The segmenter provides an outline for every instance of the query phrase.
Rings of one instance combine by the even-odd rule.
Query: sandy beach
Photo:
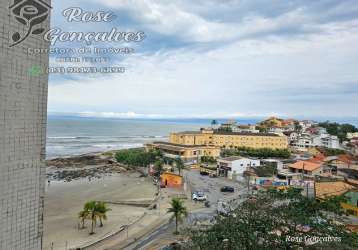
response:
[[[108,212],[108,220],[104,222],[104,228],[96,227],[96,233],[89,236],[90,222],[87,220],[87,228],[79,230],[78,227],[79,220],[77,217],[78,213],[82,208],[85,202],[90,200],[109,201],[113,202],[127,200],[149,200],[154,198],[156,191],[156,187],[148,177],[144,177],[138,172],[129,171],[122,173],[102,173],[100,178],[91,178],[91,180],[87,177],[74,179],[68,182],[63,180],[52,180],[46,187],[44,221],[44,249],[68,249],[88,244],[106,236],[111,233],[119,230],[124,225],[130,224],[140,218],[145,212],[147,208],[120,205],[108,204],[111,211]]]

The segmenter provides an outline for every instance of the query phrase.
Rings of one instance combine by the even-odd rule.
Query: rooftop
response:
[[[191,145],[177,144],[168,142],[160,141],[155,141],[151,143],[147,143],[150,144],[152,144],[157,145],[170,147],[177,148],[190,148],[207,147],[215,147],[217,146],[205,145]]]
[[[218,160],[230,161],[230,162],[238,160],[243,159],[243,157],[237,156],[231,156],[229,157],[221,158]]]
[[[299,169],[303,169],[307,171],[313,171],[321,167],[323,165],[320,163],[316,163],[309,161],[299,161],[295,163],[289,165],[290,168]]]
[[[316,197],[321,198],[325,198],[327,197],[341,195],[355,188],[353,186],[342,181],[337,181],[335,182],[316,182],[315,186],[316,192]]]
[[[278,134],[270,133],[260,133],[242,132],[238,132],[220,131],[215,131],[212,133],[220,135],[234,135],[251,136],[269,136],[276,137],[280,136]],[[189,134],[202,134],[202,131],[185,131],[181,132],[177,132],[177,134],[184,134],[182,135]]]

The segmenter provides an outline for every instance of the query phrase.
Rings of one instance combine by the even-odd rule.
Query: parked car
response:
[[[193,192],[192,195],[192,200],[197,201],[205,201],[207,200],[207,196],[203,193],[205,192],[199,191],[195,191],[197,192]]]
[[[200,171],[200,175],[209,175],[209,173],[204,171]]]
[[[224,186],[222,187],[221,187],[220,191],[223,192],[234,192],[234,187],[228,186]]]

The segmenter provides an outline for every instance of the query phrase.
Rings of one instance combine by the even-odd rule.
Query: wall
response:
[[[250,135],[252,136],[244,135],[215,134],[201,134],[199,130],[197,134],[192,134],[170,133],[170,143],[189,145],[197,145],[212,144],[216,146],[229,148],[232,147],[242,147],[259,148],[286,149],[288,146],[288,141],[286,136],[268,136]]]
[[[229,175],[233,175],[234,174],[238,175],[242,175],[244,171],[246,171],[247,168],[251,166],[251,167],[255,167],[260,166],[260,160],[256,160],[247,158],[245,158],[238,160],[234,161],[231,163],[231,167],[232,171],[230,171]]]
[[[47,48],[48,44],[38,35],[31,35],[21,43],[16,46],[10,48],[10,40],[13,34],[18,31],[22,34],[26,29],[23,25],[15,20],[9,7],[13,4],[13,0],[0,0],[0,136],[0,250],[16,250],[41,249],[43,230],[43,207],[45,176],[45,167],[44,163],[45,153],[47,102],[47,89],[48,77],[46,73],[35,76],[29,74],[29,69],[34,66],[39,67],[45,72],[48,66],[48,55],[33,55],[27,54],[27,48]],[[38,26],[48,29],[49,24],[48,20]]]

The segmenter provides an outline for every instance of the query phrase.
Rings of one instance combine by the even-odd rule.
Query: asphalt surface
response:
[[[232,181],[222,177],[212,178],[206,175],[200,175],[199,170],[192,170],[190,171],[185,171],[184,176],[189,188],[193,191],[197,191],[199,190],[204,192],[207,196],[208,200],[210,204],[211,210],[216,210],[217,202],[220,200],[225,201],[237,198],[241,195],[247,192],[247,185],[245,188],[245,183],[240,183]],[[220,189],[224,186],[229,186],[234,187],[235,191],[233,193],[225,192],[221,192]]]
[[[240,202],[244,200],[244,198],[238,198],[247,194],[247,187],[245,183],[239,183],[223,178],[211,178],[207,176],[200,175],[199,170],[189,170],[191,171],[184,170],[184,177],[188,188],[191,192],[196,191],[203,191],[207,196],[210,206],[209,208],[204,208],[195,211],[191,211],[185,221],[185,226],[192,225],[198,223],[211,221],[216,215],[217,202],[220,200],[225,201],[229,201],[235,199]],[[162,242],[175,241],[175,237],[173,233],[175,229],[175,224],[173,220],[165,224],[164,224],[149,234],[139,239],[131,245],[124,249],[127,250],[148,249],[148,246],[158,245]],[[234,193],[229,193],[221,192],[220,188],[224,186],[229,186],[234,187],[235,191]]]

